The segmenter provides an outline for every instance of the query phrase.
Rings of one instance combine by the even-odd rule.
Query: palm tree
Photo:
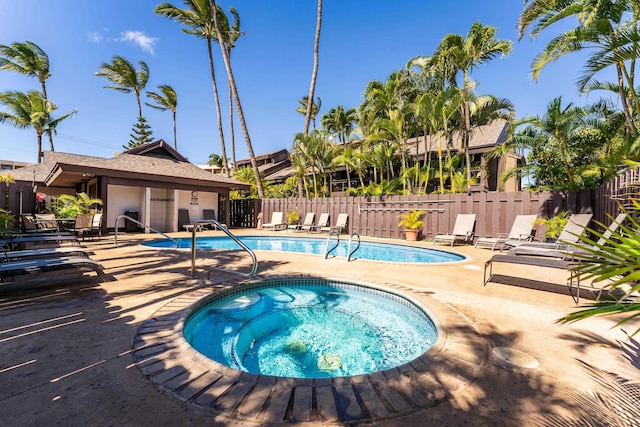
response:
[[[185,5],[187,5],[189,9],[180,9],[170,3],[166,2],[157,5],[155,9],[155,13],[175,21],[185,26],[182,30],[184,33],[197,36],[206,40],[208,53],[210,71],[217,117],[218,131],[220,139],[222,158],[227,158],[222,122],[221,112],[215,73],[212,48],[212,41],[220,41],[218,36],[220,32],[216,31],[214,24],[215,9],[215,5],[208,0],[184,0]],[[230,172],[226,164],[223,164],[223,172],[230,177]],[[224,18],[226,23],[226,15],[223,14]],[[224,24],[219,26],[224,29]],[[221,48],[225,50],[221,42]]]
[[[222,42],[220,46],[229,82],[236,106],[245,141],[253,170],[255,175],[258,195],[259,198],[264,198],[264,191],[257,163],[248,130],[243,111],[233,73],[231,68],[229,55]],[[220,20],[218,19],[219,15],[226,17],[223,11],[216,6],[215,0],[211,0],[211,8],[216,11],[213,14],[214,27],[216,34],[222,34],[221,29]],[[226,158],[225,153],[222,156]]]
[[[233,17],[233,25],[230,26],[227,31],[224,31],[220,36],[222,39],[229,56],[229,60],[231,60],[231,52],[240,36],[246,34],[240,31],[240,18],[236,8],[230,8],[229,11]],[[231,142],[232,158],[232,165],[235,170],[236,167],[236,161],[235,138],[234,125],[233,102],[233,96],[230,84],[229,85],[229,122]]]
[[[15,72],[29,76],[36,77],[41,84],[43,99],[48,100],[46,85],[46,81],[51,75],[49,69],[50,65],[48,56],[41,48],[31,41],[27,41],[23,43],[13,43],[10,45],[0,45],[0,70],[6,70]],[[54,152],[54,147],[52,134],[48,133],[50,145],[50,150]]]
[[[322,0],[318,0],[317,15],[317,21],[314,45],[314,62],[309,93],[307,100],[313,100],[314,96],[319,60],[319,45],[321,28],[322,14]],[[309,129],[309,125],[312,114],[312,103],[308,101],[307,106],[303,133],[308,135]]]
[[[538,142],[539,146],[542,151],[542,157],[546,163],[545,166],[548,171],[554,170],[551,163],[555,157],[553,154],[547,154],[549,149],[554,148],[563,167],[562,173],[566,176],[568,189],[575,189],[576,183],[571,158],[572,153],[569,148],[569,139],[572,133],[579,129],[583,124],[583,119],[585,115],[585,111],[580,107],[574,106],[573,102],[563,107],[561,97],[557,97],[548,104],[546,113],[542,116],[530,116],[523,119],[518,123],[531,128],[535,133],[536,137],[532,141]],[[557,187],[562,187],[561,181],[557,177],[553,177],[554,183]]]
[[[589,0],[567,0],[561,1],[525,0],[525,7],[518,20],[519,39],[523,37],[529,27],[533,25],[530,35],[533,39],[553,23],[569,18],[577,18],[580,25],[551,39],[543,52],[536,57],[532,65],[532,77],[537,80],[542,69],[562,56],[571,53],[580,52],[588,49],[592,52],[587,61],[584,75],[578,80],[579,90],[585,90],[595,73],[613,65],[616,71],[618,94],[625,117],[628,134],[632,136],[639,134],[634,119],[640,107],[634,84],[635,66],[640,40],[637,29],[640,21],[640,4],[636,1],[605,0],[596,2]]]
[[[155,101],[155,104],[145,103],[149,107],[162,111],[170,110],[172,112],[173,124],[174,147],[177,151],[177,141],[176,118],[176,114],[178,101],[176,92],[170,85],[159,85],[158,88],[161,92],[161,94],[154,92],[147,92],[147,96]]]
[[[316,117],[321,107],[321,99],[318,97],[316,97],[316,101],[312,103],[311,121],[312,119],[314,130],[316,127]],[[300,100],[298,100],[299,106],[295,111],[301,114],[306,117],[307,108],[309,96],[305,96]]]
[[[31,127],[36,131],[37,139],[37,162],[40,163],[43,157],[42,152],[42,134],[49,132],[54,133],[58,125],[64,120],[76,113],[75,110],[56,119],[53,118],[51,114],[56,108],[55,104],[45,98],[39,91],[33,90],[26,93],[11,91],[0,93],[0,103],[5,104],[13,113],[0,112],[0,123],[6,122],[14,126],[22,129]]]
[[[499,40],[495,38],[496,28],[491,26],[484,26],[476,21],[472,25],[466,38],[457,34],[449,34],[444,37],[432,57],[426,61],[427,66],[442,74],[452,85],[457,86],[457,76],[461,71],[463,80],[462,86],[459,86],[465,100],[460,109],[460,132],[465,155],[467,174],[467,181],[471,182],[471,162],[469,150],[469,145],[471,129],[470,108],[469,101],[475,84],[470,77],[471,71],[480,65],[500,55],[504,57],[512,51],[512,43],[508,40]]]
[[[137,102],[138,110],[138,118],[143,117],[142,112],[140,96],[148,81],[149,77],[149,70],[147,64],[141,60],[138,63],[141,69],[137,70],[133,64],[121,56],[117,55],[112,58],[112,63],[104,63],[99,66],[99,71],[94,74],[100,77],[104,77],[114,84],[103,87],[126,93],[134,93]]]
[[[337,136],[338,142],[343,143],[348,142],[347,137],[353,130],[357,121],[357,111],[353,108],[345,110],[342,105],[339,105],[335,108],[333,108],[323,115],[321,119],[321,124],[324,128],[333,133]]]

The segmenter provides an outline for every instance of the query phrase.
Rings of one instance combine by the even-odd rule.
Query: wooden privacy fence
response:
[[[458,213],[476,213],[475,236],[496,236],[500,233],[508,233],[516,216],[520,214],[536,214],[541,218],[549,218],[563,211],[569,211],[573,213],[594,213],[595,220],[608,224],[606,212],[615,215],[617,208],[616,200],[597,200],[597,197],[612,198],[591,190],[586,190],[578,193],[565,191],[541,192],[489,192],[485,193],[370,197],[341,197],[308,199],[302,198],[289,198],[263,199],[262,206],[263,217],[267,222],[275,210],[287,213],[297,210],[302,218],[309,212],[315,212],[316,220],[322,212],[330,213],[331,225],[335,224],[338,214],[346,212],[349,216],[348,231],[362,236],[404,239],[404,230],[398,226],[399,215],[413,209],[425,211],[422,239],[430,239],[435,235],[451,231]],[[544,231],[543,225],[536,225],[536,234],[539,238]]]

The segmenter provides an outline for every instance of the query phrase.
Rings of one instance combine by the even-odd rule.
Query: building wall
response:
[[[216,213],[216,218],[219,218],[218,205],[218,193],[203,192],[201,191],[195,192],[180,190],[178,200],[179,198],[177,209],[187,209],[189,212],[189,218],[192,223],[196,221],[204,219],[203,209],[213,209]]]
[[[106,221],[109,228],[114,226],[115,220],[118,216],[123,214],[127,211],[135,211],[141,213],[143,209],[144,195],[144,188],[118,185],[108,185],[108,197],[107,216]],[[120,220],[119,226],[124,227],[124,220]]]

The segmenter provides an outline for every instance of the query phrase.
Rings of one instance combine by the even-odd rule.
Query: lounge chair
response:
[[[262,225],[263,229],[271,229],[275,231],[287,229],[287,225],[284,221],[284,212],[273,212],[270,222]]]
[[[78,246],[65,246],[63,247],[57,247],[34,249],[0,252],[0,262],[5,262],[13,260],[21,260],[33,258],[64,257],[69,256],[81,256],[87,258],[89,257],[87,252],[82,248]]]
[[[93,215],[91,226],[83,235],[92,239],[97,236],[99,241],[101,237],[101,226],[103,213],[97,213]]]
[[[78,239],[75,235],[66,233],[62,234],[58,233],[48,233],[45,235],[36,235],[14,236],[4,239],[0,239],[0,246],[5,247],[11,250],[15,249],[17,245],[28,243],[32,243],[36,244],[41,243],[52,243],[71,242],[72,244],[76,244]]]
[[[321,227],[321,231],[333,232],[334,231],[338,232],[340,234],[347,229],[348,219],[348,214],[344,213],[339,213],[336,222],[335,226],[331,226]]]
[[[193,224],[190,219],[189,210],[185,209],[178,209],[178,228],[180,229],[182,228],[187,231],[193,231]],[[196,227],[196,231],[200,231],[202,230],[201,226]]]
[[[531,241],[533,228],[537,215],[517,215],[514,221],[511,229],[508,234],[504,233],[498,234],[498,237],[486,237],[478,239],[475,244],[475,248],[482,247],[489,247],[493,250],[502,246],[506,242],[510,240],[513,241]]]
[[[211,209],[203,209],[203,219],[206,220],[217,220],[216,214],[215,210]],[[211,223],[209,224],[205,224],[204,227],[210,229],[216,229],[218,228],[215,224]],[[227,229],[227,225],[223,223],[220,224]]]
[[[582,234],[589,223],[593,215],[591,214],[572,214],[566,224],[559,236],[556,242],[551,243],[543,242],[529,242],[525,241],[509,240],[503,244],[501,250],[521,246],[552,249],[561,249],[569,245],[578,243]]]
[[[558,269],[570,272],[567,282],[569,293],[577,304],[579,303],[580,283],[580,276],[573,273],[572,268],[578,264],[578,261],[535,256],[514,255],[504,254],[495,254],[485,263],[483,281],[485,286],[494,279],[493,269],[493,263],[503,263],[521,265],[534,266],[538,268],[547,268]],[[575,296],[572,294],[574,279],[576,279],[577,290]],[[513,283],[519,283],[518,279],[514,277]],[[487,276],[487,269],[489,273]]]
[[[100,264],[93,260],[83,257],[57,257],[55,258],[44,258],[25,260],[6,262],[0,263],[0,281],[6,282],[6,276],[13,276],[19,274],[36,274],[45,271],[56,271],[70,269],[88,268],[94,271],[106,282],[108,278]]]
[[[457,241],[469,242],[473,240],[474,232],[474,227],[476,218],[476,214],[458,214],[452,231],[450,234],[443,234],[434,236],[433,241],[433,245],[437,242],[449,242],[452,247],[455,243]]]
[[[35,233],[39,232],[38,228],[37,223],[33,214],[21,214],[20,219],[21,231],[24,233]]]
[[[296,231],[307,231],[307,232],[311,231],[312,227],[314,226],[315,214],[316,213],[310,212],[308,213],[307,213],[303,222],[298,228]]]
[[[588,246],[580,241],[567,245],[561,249],[542,247],[538,247],[525,245],[513,247],[508,253],[510,255],[520,255],[539,256],[566,259],[572,259],[577,256],[592,253],[604,245],[611,236],[626,219],[627,213],[620,213],[613,221],[594,245]]]
[[[309,230],[311,232],[319,232],[329,227],[330,221],[329,223],[330,217],[329,213],[321,213],[317,224],[311,226]]]

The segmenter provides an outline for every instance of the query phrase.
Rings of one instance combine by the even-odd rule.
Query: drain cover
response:
[[[505,347],[496,347],[492,349],[492,353],[495,357],[508,363],[512,365],[517,366],[523,368],[533,369],[538,367],[539,363],[536,359],[529,355],[520,351],[511,348]]]

